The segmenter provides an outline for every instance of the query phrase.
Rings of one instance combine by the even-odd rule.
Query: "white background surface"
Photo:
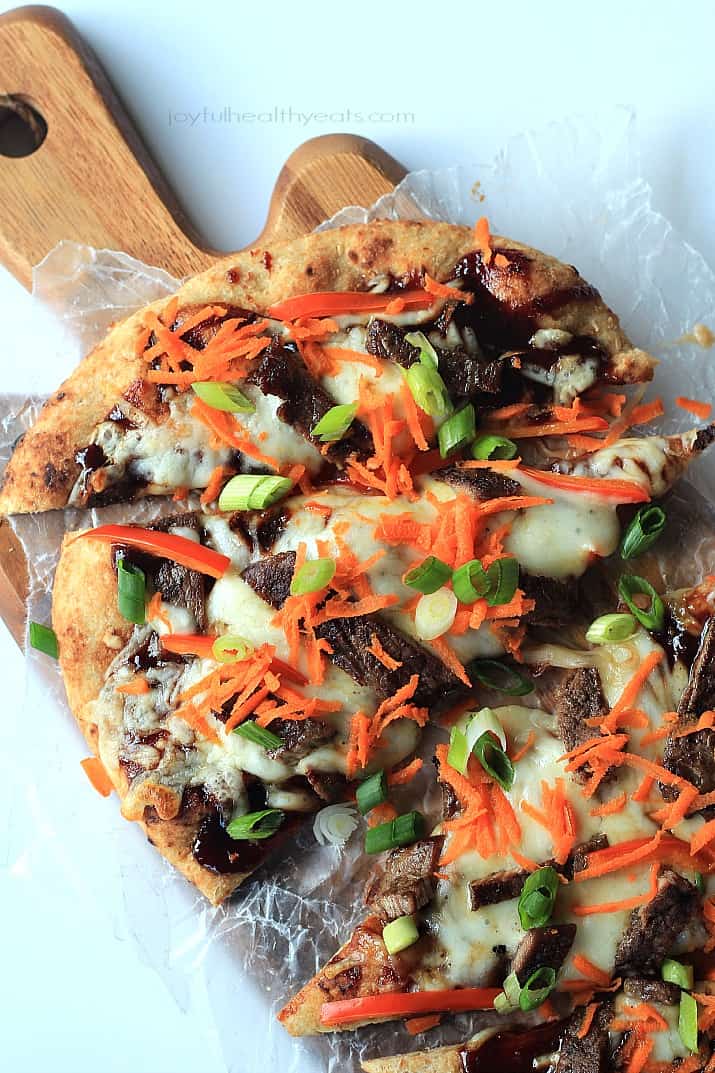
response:
[[[346,129],[375,139],[411,169],[490,159],[507,136],[576,112],[590,114],[620,104],[636,110],[643,153],[643,171],[654,187],[654,205],[715,264],[715,11],[709,2],[668,3],[473,3],[469,15],[444,5],[365,5],[342,10],[335,4],[203,4],[182,6],[124,0],[121,6],[71,2],[63,8],[94,48],[188,212],[209,243],[228,250],[250,243],[262,226],[273,182],[285,157],[306,137]],[[1,856],[2,964],[0,987],[3,1065],[17,1073],[216,1073],[224,1068],[219,1054],[178,1009],[130,942],[116,939],[103,916],[57,878],[50,865],[29,868],[17,849],[32,821],[4,785],[0,787],[0,823],[12,824],[11,849]],[[8,354],[17,339],[38,347],[44,338],[22,289],[0,270],[0,313]],[[4,719],[25,720],[31,742],[32,712],[24,711],[21,659],[5,633],[0,638]],[[225,108],[241,113],[294,112],[281,123],[246,119],[228,124],[210,121]],[[346,110],[366,116],[380,112],[384,121],[339,121]],[[3,388],[12,387],[18,372],[3,365]],[[305,120],[305,113],[332,113],[332,118]],[[361,29],[350,26],[361,10]]]

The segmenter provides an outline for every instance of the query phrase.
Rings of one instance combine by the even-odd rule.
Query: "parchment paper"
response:
[[[358,918],[366,863],[361,854],[361,826],[344,851],[316,846],[310,823],[278,863],[246,884],[229,906],[213,909],[159,858],[135,827],[120,818],[115,800],[103,801],[92,792],[77,764],[87,751],[67,710],[56,664],[29,651],[26,705],[9,727],[11,740],[1,763],[25,755],[27,719],[33,721],[31,766],[8,769],[4,778],[16,782],[8,834],[8,858],[31,868],[35,856],[53,854],[57,878],[106,913],[119,937],[131,936],[145,961],[158,971],[177,1000],[206,1031],[217,1033],[230,1073],[353,1071],[362,1058],[420,1048],[469,1036],[478,1022],[467,1014],[413,1040],[400,1023],[306,1042],[292,1041],[274,1021],[274,1012],[344,942]],[[621,112],[604,123],[576,119],[512,140],[492,163],[413,173],[370,210],[347,208],[324,226],[383,218],[436,218],[470,224],[486,213],[493,231],[520,239],[574,264],[616,310],[634,341],[662,359],[655,390],[669,401],[677,394],[715,399],[714,353],[676,341],[700,321],[715,327],[715,276],[701,257],[652,206],[649,186],[640,172],[632,117]],[[0,429],[0,460],[4,465],[16,436],[29,425],[38,399],[48,394],[116,319],[176,288],[176,280],[125,255],[62,243],[35,269],[36,300],[57,314],[57,347],[52,359],[30,347],[13,357],[27,368],[27,398],[12,400]],[[31,565],[30,620],[49,621],[51,583],[62,531],[99,520],[95,512],[68,512],[13,520]],[[668,583],[688,584],[712,566],[712,521],[707,506],[691,491],[678,492],[665,565]],[[101,512],[102,521],[138,519],[169,512],[171,506],[157,501],[132,508],[116,507]],[[715,491],[715,464],[707,457],[693,467],[692,483],[711,500]],[[692,426],[694,420],[676,409],[658,428],[677,430]],[[685,559],[672,549],[688,545]]]

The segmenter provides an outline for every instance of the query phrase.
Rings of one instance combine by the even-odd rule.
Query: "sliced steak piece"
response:
[[[557,974],[573,943],[577,928],[575,924],[559,924],[529,929],[521,941],[512,960],[511,971],[515,973],[522,987],[532,974],[541,967],[551,967]]]
[[[336,732],[334,727],[321,719],[310,718],[295,720],[277,718],[270,723],[268,729],[279,736],[283,743],[280,747],[267,751],[270,757],[276,759],[283,759],[289,756],[293,759],[301,759],[319,746],[324,744],[332,739]]]
[[[632,977],[625,980],[623,987],[625,994],[642,1002],[651,1003],[657,1003],[670,1006],[677,1006],[680,1001],[681,990],[676,984],[657,979],[652,979],[645,977]]]
[[[146,567],[156,590],[160,592],[164,601],[169,604],[189,610],[195,619],[198,632],[202,632],[207,622],[205,605],[206,587],[204,575],[181,565],[172,560],[146,557]],[[155,521],[149,528],[163,532],[169,532],[175,529],[190,529],[196,531],[200,529],[200,519],[196,513],[186,512]]]
[[[263,393],[276,396],[282,400],[277,412],[280,419],[291,425],[307,439],[317,444],[321,442],[312,436],[312,430],[320,419],[335,405],[334,401],[310,373],[294,344],[285,345],[276,337],[260,356],[259,363],[245,381],[258,386]],[[371,455],[374,450],[372,438],[367,428],[360,421],[354,421],[349,431],[343,438],[326,449],[326,457],[332,461],[340,461],[353,452],[362,457]]]
[[[348,781],[346,777],[338,772],[329,772],[310,768],[306,770],[305,777],[314,793],[322,800],[328,803],[336,803],[345,797]]]
[[[360,684],[371,686],[380,697],[391,696],[415,674],[419,675],[419,683],[412,702],[418,705],[430,705],[448,694],[461,688],[460,682],[437,657],[375,614],[328,621],[317,628],[316,634],[329,642],[333,650],[329,660]],[[290,585],[295,563],[295,552],[284,552],[251,564],[243,572],[243,578],[261,598],[278,610],[290,595]],[[402,665],[392,670],[388,669],[368,650],[373,636],[377,637],[384,650]]]
[[[519,495],[522,487],[515,481],[510,478],[489,469],[464,469],[457,465],[450,465],[439,470],[434,473],[435,478],[465,491],[474,498],[481,501],[511,496]]]
[[[475,911],[485,906],[517,898],[521,895],[524,884],[529,875],[529,871],[518,869],[496,872],[482,879],[472,881],[469,885],[469,892],[470,908]]]
[[[372,318],[368,325],[365,346],[368,353],[374,356],[394,361],[406,368],[419,359],[420,350],[405,340],[405,332],[395,324],[378,318]]]
[[[613,1017],[613,1007],[609,1001],[600,1005],[585,1036],[579,1036],[585,1014],[584,1007],[577,1008],[567,1021],[563,1035],[554,1073],[611,1073],[612,1067],[608,1027]]]
[[[701,911],[700,896],[695,886],[672,869],[664,868],[658,879],[658,890],[654,898],[643,906],[633,910],[629,923],[618,945],[615,961],[615,975],[628,976],[657,975],[664,959],[671,951],[678,936]]]
[[[674,736],[679,732],[695,722],[702,713],[715,707],[715,616],[708,620],[703,630],[696,656],[691,666],[688,683],[678,706],[679,722],[666,740],[663,757],[663,765],[670,771],[694,784],[701,793],[708,793],[715,789],[715,730],[707,728],[684,736]],[[675,787],[661,784],[660,789],[666,799],[671,800],[678,794]]]
[[[554,628],[560,627],[571,623],[580,617],[580,602],[579,581],[575,578],[557,579],[520,572],[519,586],[527,598],[535,601],[535,608],[524,616],[525,620],[528,624]]]
[[[365,904],[383,920],[387,921],[416,912],[428,904],[434,895],[435,881],[433,874],[436,869],[444,841],[443,835],[421,840],[409,846],[392,850],[381,863],[368,881],[365,891]]]
[[[598,736],[598,729],[587,725],[586,719],[605,716],[609,710],[602,689],[600,675],[597,669],[589,667],[566,671],[551,671],[540,685],[540,698],[556,718],[558,733],[567,752],[591,739]],[[572,774],[579,781],[585,781],[591,773],[589,766],[585,764]]]

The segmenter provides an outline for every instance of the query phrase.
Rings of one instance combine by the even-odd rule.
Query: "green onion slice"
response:
[[[357,413],[357,404],[340,404],[330,408],[311,430],[311,435],[319,437],[322,443],[336,442],[341,439],[349,429]]]
[[[476,433],[476,422],[474,408],[470,403],[447,418],[438,429],[438,441],[440,454],[443,459],[471,443]]]
[[[692,990],[694,983],[694,970],[692,965],[687,965],[673,959],[666,958],[663,962],[661,968],[661,975],[663,980],[675,984],[684,990]]]
[[[483,733],[489,731],[505,750],[506,748],[506,736],[502,726],[492,709],[485,707],[474,713],[467,713],[466,724],[464,728],[470,753],[476,741]]]
[[[457,598],[452,590],[442,587],[434,592],[421,597],[415,609],[415,628],[417,635],[420,639],[429,641],[441,636],[450,629],[455,619],[458,603]]]
[[[623,642],[629,639],[637,632],[638,626],[636,618],[628,613],[614,613],[603,615],[594,620],[586,632],[586,639],[592,644],[598,645]]]
[[[635,558],[643,554],[653,546],[663,531],[666,523],[666,514],[660,506],[654,505],[647,505],[640,508],[625,531],[620,544],[620,554],[622,559],[627,560]]]
[[[398,918],[383,927],[382,937],[389,954],[394,955],[411,946],[420,939],[414,916],[410,915]]]
[[[212,653],[215,660],[221,663],[228,663],[242,661],[253,651],[253,645],[248,641],[238,635],[226,634],[215,639],[212,648]]]
[[[627,575],[623,574],[620,579],[618,587],[619,596],[628,607],[631,612],[646,629],[654,631],[662,629],[664,622],[664,606],[661,598],[653,587],[646,579],[636,575]],[[637,606],[633,599],[635,594],[642,594],[650,597],[650,605],[648,609],[643,610]]]
[[[226,829],[229,837],[235,840],[261,840],[269,838],[275,834],[285,819],[285,814],[282,810],[268,808],[237,817],[228,824]]]
[[[466,733],[455,726],[451,728],[449,747],[447,757],[448,764],[463,775],[466,773],[470,751],[467,739]]]
[[[230,383],[208,381],[210,382],[193,382],[192,389],[201,400],[214,409],[226,412],[247,414],[255,412],[256,406],[234,385]]]
[[[401,815],[390,821],[369,829],[366,833],[365,844],[365,851],[372,854],[411,844],[423,836],[425,827],[424,819],[421,813],[414,811]]]
[[[495,460],[502,459],[507,460],[515,458],[518,452],[518,447],[512,440],[496,435],[482,435],[476,439],[472,445],[472,457],[479,460]]]
[[[233,733],[237,734],[249,741],[266,749],[275,749],[280,747],[283,743],[282,739],[277,735],[266,728],[260,727],[253,721],[246,721],[235,728]]]
[[[424,412],[434,417],[446,416],[452,408],[445,383],[436,369],[430,365],[420,362],[416,362],[406,371],[406,378],[409,389],[416,403]]]
[[[530,874],[524,883],[518,904],[519,915],[521,924],[524,930],[545,925],[551,917],[559,885],[559,878],[555,869],[549,866],[545,866]]]
[[[357,788],[356,793],[356,801],[360,812],[364,815],[387,800],[388,796],[387,779],[383,769],[363,780]]]
[[[431,594],[443,586],[449,579],[452,574],[451,568],[442,561],[434,556],[429,556],[420,564],[406,573],[403,577],[404,584],[424,594]]]
[[[321,558],[307,561],[294,573],[291,581],[290,590],[291,595],[304,595],[320,591],[327,586],[334,576],[336,569],[336,562],[331,558]]]
[[[518,561],[514,558],[501,558],[492,563],[486,572],[489,582],[489,590],[486,596],[488,606],[495,606],[509,603],[515,594],[519,579],[519,568]]]
[[[506,791],[510,790],[514,781],[514,766],[505,751],[496,742],[490,732],[485,732],[476,740],[473,750],[483,769]]]
[[[556,983],[556,972],[551,966],[541,966],[532,973],[520,990],[519,999],[519,1006],[522,1011],[528,1012],[537,1008],[543,1003],[554,988]]]
[[[29,622],[29,643],[32,648],[45,654],[57,660],[59,654],[57,636],[52,628],[36,622]]]
[[[696,1053],[698,1049],[698,1014],[697,1003],[693,996],[686,991],[681,991],[678,1025],[679,1035],[685,1047],[692,1053]]]
[[[424,333],[418,331],[406,334],[404,338],[406,342],[420,350],[420,354],[419,361],[425,364],[437,369],[439,362],[438,354]]]
[[[515,1007],[509,1000],[507,996],[504,992],[500,992],[493,1000],[493,1007],[497,1013],[502,1014],[513,1012]]]
[[[530,681],[514,667],[496,660],[486,659],[480,659],[472,662],[468,668],[470,676],[477,679],[482,686],[513,696],[521,696],[532,692],[534,687]]]
[[[455,570],[452,577],[452,584],[453,590],[459,601],[464,604],[471,604],[487,595],[491,587],[491,583],[488,573],[483,567],[479,560],[474,559],[462,565]]]
[[[251,510],[263,510],[275,503],[291,490],[292,484],[289,478],[267,475],[242,474],[232,477],[223,488],[219,497],[218,505],[220,511]]]
[[[699,872],[695,872],[693,876],[692,882],[700,893],[703,893],[705,889],[705,884],[703,875]]]
[[[122,616],[128,621],[142,626],[146,620],[145,608],[146,586],[144,572],[139,568],[126,561],[124,557],[120,557],[117,561],[118,599],[118,608]]]

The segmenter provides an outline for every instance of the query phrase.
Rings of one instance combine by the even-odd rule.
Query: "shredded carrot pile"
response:
[[[541,781],[541,796],[543,808],[539,809],[526,800],[521,800],[521,810],[546,830],[552,839],[555,859],[559,864],[564,864],[577,839],[577,825],[575,812],[567,797],[564,778],[557,778],[552,788],[545,779]]]
[[[247,431],[237,420],[234,414],[221,411],[209,406],[199,398],[195,398],[192,404],[191,413],[194,418],[204,425],[212,432],[214,446],[226,445],[231,446],[248,456],[276,470],[280,469],[280,462],[273,457],[264,454],[251,440]]]
[[[352,718],[347,763],[348,774],[352,776],[359,770],[366,766],[374,749],[378,746],[387,727],[397,719],[406,718],[414,720],[421,728],[427,723],[429,713],[427,708],[418,706],[411,702],[416,692],[420,677],[416,674],[411,676],[409,682],[402,686],[390,697],[383,701],[372,717],[359,710]]]
[[[485,859],[495,853],[505,854],[513,851],[521,842],[521,827],[510,803],[501,787],[487,775],[474,757],[470,756],[466,776],[462,775],[448,764],[448,745],[437,745],[435,753],[439,765],[440,779],[451,786],[461,806],[461,813],[452,819],[444,821],[442,827],[450,836],[440,861],[440,866],[446,866],[469,850],[474,850]]]
[[[379,492],[391,500],[402,494],[413,501],[416,497],[410,466],[416,451],[409,451],[403,456],[395,451],[395,441],[408,427],[408,420],[395,416],[393,395],[383,396],[376,394],[372,386],[364,377],[360,379],[358,401],[358,415],[370,430],[373,444],[373,455],[362,462],[354,453],[347,459],[346,470],[351,482],[367,490]],[[426,441],[424,447],[417,445],[415,449],[425,450],[427,446]],[[411,430],[412,439],[416,434]]]

